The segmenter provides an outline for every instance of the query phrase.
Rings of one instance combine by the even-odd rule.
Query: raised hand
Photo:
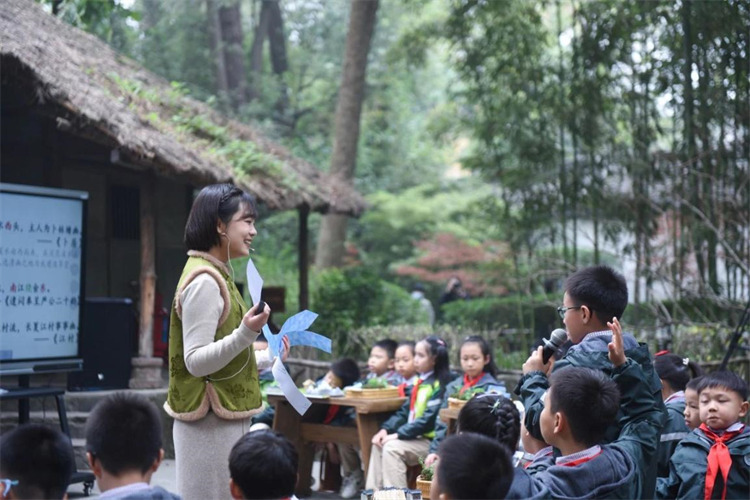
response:
[[[290,343],[289,339],[286,335],[282,338],[282,342],[281,357],[282,361],[286,361],[286,360],[288,356],[290,347]]]
[[[620,366],[626,362],[626,358],[624,348],[621,325],[616,317],[613,317],[612,322],[608,322],[607,325],[612,332],[612,341],[608,344],[609,356],[610,361],[616,366]]]

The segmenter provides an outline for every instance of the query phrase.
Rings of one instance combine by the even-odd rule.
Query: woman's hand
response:
[[[271,310],[267,303],[265,303],[264,311],[257,312],[257,304],[252,307],[245,315],[242,320],[246,327],[255,332],[260,332],[262,328],[267,322],[271,312]]]
[[[439,457],[436,453],[431,453],[429,454],[428,454],[424,461],[424,465],[428,467],[430,466],[437,461]]]
[[[383,441],[386,437],[388,435],[386,430],[385,429],[381,429],[373,436],[372,440],[372,444],[382,447],[384,443]]]

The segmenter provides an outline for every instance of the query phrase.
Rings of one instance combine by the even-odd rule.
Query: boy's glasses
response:
[[[11,487],[14,486],[18,485],[18,480],[4,479],[0,479],[0,483],[2,483],[3,487],[3,497],[7,497]]]
[[[557,308],[557,311],[561,319],[564,319],[566,311],[568,310],[575,309],[579,309],[583,306],[571,306],[565,307],[567,306],[562,306]]]

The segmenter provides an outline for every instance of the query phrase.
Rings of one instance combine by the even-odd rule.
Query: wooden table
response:
[[[439,413],[439,418],[444,421],[447,425],[447,434],[453,434],[456,432],[457,420],[460,408],[448,408],[441,409]]]
[[[360,446],[363,466],[366,478],[368,469],[373,436],[379,431],[381,423],[393,412],[401,407],[406,398],[371,399],[343,397],[331,398],[308,397],[313,404],[303,416],[299,415],[282,394],[268,394],[268,402],[275,407],[273,429],[285,435],[293,443],[299,454],[298,479],[296,496],[309,496],[311,489],[311,474],[314,451],[309,443],[323,443],[332,442]],[[330,405],[338,405],[344,407],[354,407],[356,411],[356,427],[334,426],[321,423]]]

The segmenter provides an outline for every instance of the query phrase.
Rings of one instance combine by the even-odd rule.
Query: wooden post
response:
[[[298,256],[299,290],[299,309],[302,310],[308,309],[309,305],[309,241],[308,220],[310,209],[308,205],[304,205],[299,208]]]
[[[138,341],[138,357],[133,358],[133,370],[130,382],[130,388],[158,388],[162,386],[161,371],[162,359],[153,357],[153,321],[156,277],[155,266],[155,230],[154,187],[157,180],[152,176],[147,176],[141,186],[140,207],[140,236],[141,258],[140,281],[140,315]]]

